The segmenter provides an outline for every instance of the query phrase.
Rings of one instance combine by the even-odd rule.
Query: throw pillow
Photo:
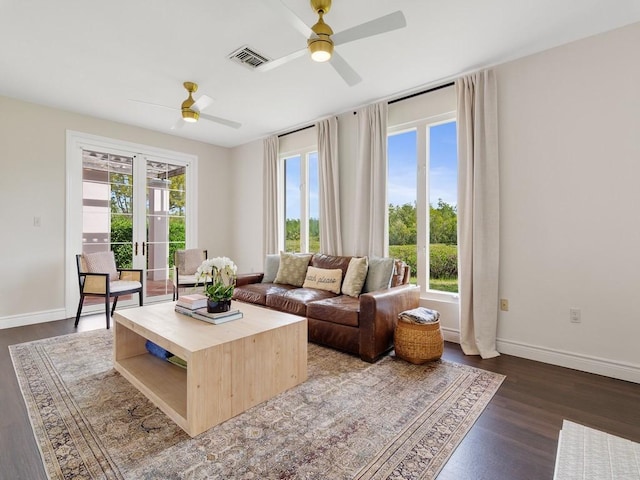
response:
[[[268,254],[265,259],[264,268],[264,275],[261,283],[274,283],[276,277],[278,272],[280,261],[280,254]]]
[[[340,295],[342,278],[342,269],[324,269],[309,266],[307,270],[303,288],[311,288],[329,291]]]
[[[310,260],[312,256],[311,254],[294,254],[283,252],[281,252],[279,266],[277,274],[274,283],[287,284],[298,287],[302,286],[304,282],[307,269]]]
[[[366,257],[359,258],[353,257],[350,261],[344,280],[342,287],[342,293],[349,296],[357,298],[360,294],[364,285],[367,276],[368,268],[368,258]]]
[[[185,251],[185,266],[184,275],[196,275],[197,270],[205,259],[205,255],[203,249],[189,249]]]
[[[109,281],[114,281],[118,280],[118,273],[115,262],[113,251],[102,251],[104,252],[99,252],[84,254],[84,257],[87,269],[87,273],[109,273]]]
[[[394,270],[394,259],[390,257],[386,257],[382,258],[369,258],[368,272],[363,291],[364,293],[390,288],[392,277]]]

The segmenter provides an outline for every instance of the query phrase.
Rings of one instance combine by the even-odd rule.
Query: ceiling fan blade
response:
[[[217,123],[236,129],[238,129],[242,126],[240,123],[226,119],[210,115],[204,114],[200,114],[200,118],[208,120]]]
[[[191,108],[199,112],[201,112],[208,107],[214,102],[213,98],[210,97],[206,95],[201,95],[195,102],[192,106]]]
[[[278,11],[288,22],[306,38],[307,38],[314,34],[310,27],[291,10],[280,0],[265,0],[273,9]]]
[[[353,86],[360,82],[362,79],[356,71],[334,50],[331,58],[329,62],[349,86]]]
[[[178,119],[175,124],[171,127],[171,130],[178,130],[182,128],[183,128],[186,123],[182,118],[178,118]]]
[[[157,107],[174,110],[179,110],[178,108],[166,106],[166,105],[157,104],[149,102],[133,99],[129,99],[129,101],[140,103],[146,105]]]
[[[255,70],[260,71],[268,71],[276,68],[280,66],[304,55],[309,51],[306,47],[302,49],[294,52],[287,55],[271,61],[264,63],[256,68]]]
[[[401,10],[396,12],[386,15],[362,24],[353,27],[333,35],[332,38],[334,45],[338,45],[398,29],[406,27],[406,20]]]

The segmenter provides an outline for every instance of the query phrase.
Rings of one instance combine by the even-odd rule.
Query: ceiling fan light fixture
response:
[[[182,117],[185,122],[194,123],[198,121],[199,117],[199,112],[189,109],[182,109]]]
[[[334,49],[333,43],[329,37],[322,38],[326,36],[320,36],[317,38],[309,39],[308,44],[309,51],[310,51],[312,60],[319,62],[324,62],[329,61],[331,57]]]

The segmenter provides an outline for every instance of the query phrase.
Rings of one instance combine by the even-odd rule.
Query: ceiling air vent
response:
[[[252,49],[246,46],[244,46],[230,54],[228,58],[235,62],[239,63],[249,68],[253,69],[269,61],[267,57],[256,52]]]

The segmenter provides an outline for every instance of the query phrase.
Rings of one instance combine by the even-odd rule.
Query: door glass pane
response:
[[[133,158],[83,149],[83,176],[82,181],[83,201],[82,253],[89,253],[113,250],[117,268],[132,268],[133,215],[133,177],[132,172]],[[96,304],[103,304],[103,299],[88,296],[85,300],[85,305]]]
[[[430,232],[429,245],[430,258],[429,279],[429,289],[452,292],[458,292],[457,247],[457,154],[456,121],[450,122],[429,127],[429,175]]]
[[[157,296],[169,295],[172,291],[173,253],[176,249],[185,249],[186,181],[186,167],[155,160],[147,160],[146,172],[147,187],[146,210],[146,228],[147,232],[146,251],[146,288],[147,298]]]

